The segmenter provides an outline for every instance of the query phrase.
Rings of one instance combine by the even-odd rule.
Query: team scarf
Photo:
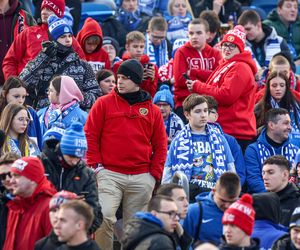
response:
[[[168,51],[166,39],[164,39],[159,46],[158,49],[159,57],[158,55],[159,61],[159,66],[165,65],[168,61]],[[150,41],[149,36],[150,35],[146,34],[145,53],[146,54],[148,55],[150,59],[149,61],[157,66],[155,54],[155,49],[153,43]]]
[[[24,155],[22,155],[22,153],[20,149],[17,145],[15,141],[8,135],[7,135],[5,143],[5,148],[3,148],[2,152],[4,153],[11,152],[22,157],[22,156],[26,156],[30,156],[30,151],[28,142],[26,140],[25,150]]]
[[[169,153],[173,154],[172,157],[171,175],[173,176],[176,171],[181,171],[186,175],[189,180],[191,180],[193,164],[194,153],[193,149],[192,132],[188,123],[174,139],[174,151]],[[205,131],[209,138],[209,143],[210,143],[213,162],[214,174],[217,181],[223,173],[228,171],[235,172],[234,160],[226,140],[214,126],[207,124],[205,128]],[[225,147],[227,147],[229,154],[225,154]]]
[[[164,121],[168,138],[172,139],[181,131],[183,122],[182,121],[180,117],[178,116],[173,112],[171,112],[167,120]]]

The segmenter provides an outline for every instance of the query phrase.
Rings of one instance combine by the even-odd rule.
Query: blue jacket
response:
[[[253,143],[248,146],[245,153],[246,178],[249,190],[247,190],[251,193],[257,193],[266,191],[264,185],[262,177],[262,165],[265,160],[269,157],[273,155],[282,155],[286,157],[290,162],[294,162],[295,157],[298,149],[298,147],[290,143],[289,139],[285,141],[281,147],[277,148],[272,147],[267,141],[266,136],[266,128],[261,133],[256,142]]]
[[[219,246],[223,230],[222,222],[223,212],[217,206],[213,199],[213,193],[211,192],[205,196],[200,194],[196,199],[201,201],[202,207],[202,220],[200,232],[195,240],[199,239],[203,241],[213,241]],[[188,212],[183,224],[184,230],[191,236],[195,239],[195,235],[199,221],[200,211],[198,203],[193,204],[189,205]]]
[[[256,220],[254,225],[254,229],[251,238],[258,238],[260,241],[260,249],[262,250],[266,250],[271,249],[272,246],[274,242],[282,236],[288,233],[288,229],[284,226],[273,223],[271,221],[267,220]]]
[[[41,128],[39,120],[39,118],[36,112],[32,107],[28,107],[28,111],[30,115],[30,122],[28,126],[27,134],[29,137],[31,139],[37,144],[40,150],[42,149],[42,135]]]

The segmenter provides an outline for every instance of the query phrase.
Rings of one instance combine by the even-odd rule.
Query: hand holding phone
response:
[[[186,80],[190,80],[189,75],[188,77],[187,73],[184,73],[182,74],[183,76]]]

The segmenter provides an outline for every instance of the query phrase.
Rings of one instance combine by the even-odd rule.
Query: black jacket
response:
[[[298,188],[292,183],[288,183],[288,185],[282,190],[278,192],[277,193],[280,199],[281,218],[280,223],[285,226],[289,226],[290,219],[293,212],[296,207],[300,206],[300,193]]]
[[[125,250],[176,250],[176,244],[175,240],[171,234],[170,234],[157,224],[148,220],[137,218],[129,220],[125,228],[122,243],[122,249]]]
[[[55,250],[100,250],[100,249],[94,241],[90,240],[87,241],[79,245],[75,246],[69,246],[65,244],[62,245],[58,248]]]
[[[51,181],[57,190],[57,191],[64,190],[76,193],[78,195],[82,195],[84,193],[86,202],[93,207],[94,211],[95,217],[91,230],[91,232],[95,232],[97,228],[101,225],[103,218],[98,198],[98,192],[96,178],[93,171],[81,160],[76,166],[72,167],[64,168],[62,165],[66,166],[67,164],[63,159],[62,154],[60,151],[59,145],[57,145],[50,140],[46,142],[46,146],[40,156],[40,158],[42,161],[45,169],[45,173],[49,181]]]
[[[274,250],[292,250],[296,249],[292,246],[292,242],[290,236],[291,235],[285,235],[283,236],[276,241],[274,243],[271,249]]]
[[[224,236],[223,235],[220,246],[219,247],[220,250],[258,250],[260,249],[259,240],[257,239],[251,239],[251,245],[248,247],[240,247],[229,245],[226,243]]]
[[[3,188],[5,187],[0,187],[0,249],[2,249],[5,241],[6,232],[7,224],[8,209],[6,205],[6,204],[9,200],[7,196],[6,197],[7,191]]]
[[[65,243],[61,242],[59,242],[57,237],[52,230],[51,233],[47,236],[39,240],[35,243],[35,247],[34,250],[51,250],[55,249]]]

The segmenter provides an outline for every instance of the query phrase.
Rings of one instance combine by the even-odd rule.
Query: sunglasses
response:
[[[11,173],[9,172],[5,173],[0,174],[0,180],[2,181],[6,180],[7,176],[10,178],[12,177]]]

